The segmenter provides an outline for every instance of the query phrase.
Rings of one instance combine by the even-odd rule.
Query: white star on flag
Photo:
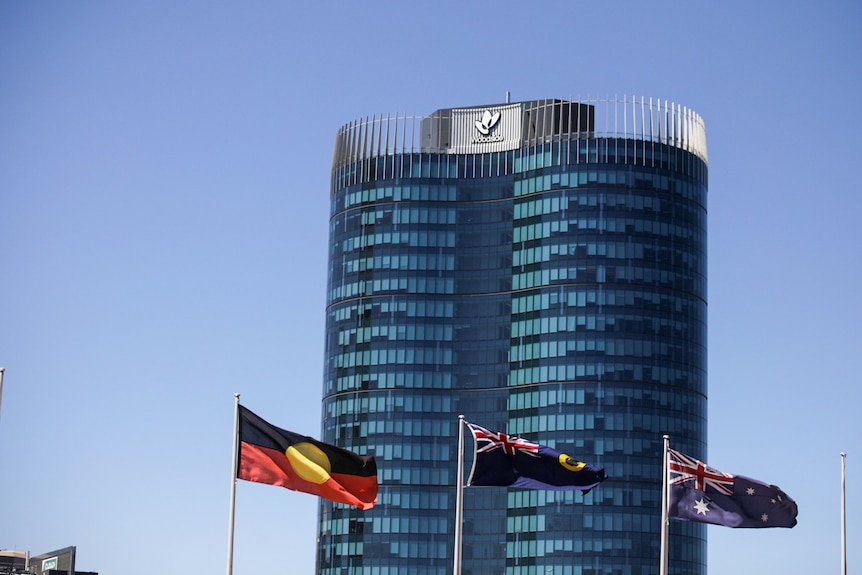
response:
[[[708,503],[701,499],[696,502],[694,506],[698,514],[706,515],[709,510]]]

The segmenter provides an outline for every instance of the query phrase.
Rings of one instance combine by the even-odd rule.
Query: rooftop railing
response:
[[[522,103],[534,111],[542,107],[571,106],[573,116],[578,106],[590,106],[594,108],[592,129],[586,131],[571,125],[561,125],[539,136],[524,140],[522,145],[534,145],[546,142],[613,138],[664,144],[688,151],[708,163],[705,125],[702,117],[687,107],[668,101],[627,95],[623,97],[533,101]],[[423,142],[422,123],[437,120],[442,127],[451,121],[450,110],[442,110],[430,115],[384,114],[356,120],[345,125],[337,131],[333,162],[334,168],[354,162],[387,155],[425,152],[436,153],[452,153],[451,149],[445,145],[429,146],[427,141]]]

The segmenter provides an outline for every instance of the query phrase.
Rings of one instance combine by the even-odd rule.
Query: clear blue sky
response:
[[[679,2],[379,2],[69,1],[7,0],[0,4],[0,362],[6,369],[0,424],[0,547],[42,552],[76,544],[79,569],[129,575],[225,572],[234,392],[240,392],[244,404],[276,425],[319,436],[328,221],[329,168],[336,129],[351,120],[383,112],[427,113],[439,108],[526,99],[631,94],[679,102],[705,117],[710,157],[709,233],[709,463],[716,468],[778,484],[800,504],[799,526],[791,530],[708,529],[710,574],[775,572],[787,575],[839,572],[840,451],[847,451],[848,533],[858,543],[862,530],[862,376],[862,258],[860,162],[862,151],[862,4],[854,0]],[[312,573],[317,515],[313,496],[240,481],[237,490],[235,573]],[[851,573],[859,573],[862,556],[855,545],[850,552]]]

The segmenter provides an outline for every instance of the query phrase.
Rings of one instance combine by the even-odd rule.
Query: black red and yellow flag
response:
[[[376,463],[373,456],[361,456],[341,448],[301,435],[275,427],[244,407],[240,405],[240,445],[237,477],[244,480],[284,487],[293,490],[317,495],[332,501],[351,505],[364,509],[370,509],[377,501],[378,486]]]

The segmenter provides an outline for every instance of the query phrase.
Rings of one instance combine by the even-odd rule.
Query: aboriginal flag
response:
[[[377,501],[378,486],[376,464],[373,456],[361,456],[341,448],[301,435],[275,427],[240,405],[240,443],[238,473],[237,477],[244,480],[284,487],[293,490],[317,495],[332,501],[351,505],[364,509],[371,509]]]

